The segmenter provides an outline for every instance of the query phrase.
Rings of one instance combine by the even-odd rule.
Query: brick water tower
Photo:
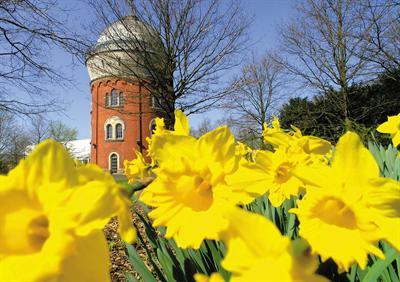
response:
[[[90,83],[92,99],[91,124],[91,162],[115,174],[123,173],[123,160],[135,158],[133,149],[145,152],[146,137],[150,136],[151,128],[153,124],[156,110],[151,93],[142,81],[147,81],[151,78],[143,64],[139,63],[144,60],[137,52],[144,49],[133,48],[138,43],[141,48],[145,45],[146,56],[158,50],[160,42],[156,35],[152,34],[149,27],[145,25],[134,16],[127,16],[106,28],[100,35],[94,47],[87,53],[86,62],[91,82]]]

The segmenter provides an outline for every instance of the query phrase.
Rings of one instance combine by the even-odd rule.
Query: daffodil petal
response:
[[[216,129],[203,135],[198,141],[198,149],[202,154],[207,156],[212,160],[219,163],[223,164],[224,170],[227,174],[237,169],[237,157],[235,154],[235,142],[233,134],[230,131],[228,127],[224,126]]]
[[[346,179],[350,182],[355,182],[348,184],[356,187],[360,187],[359,181],[363,181],[370,178],[379,177],[379,169],[377,164],[371,153],[364,147],[358,135],[352,132],[348,132],[340,138],[336,148],[332,165],[332,169],[337,173],[339,178]]]
[[[396,133],[395,133],[392,139],[393,146],[396,147],[400,144],[400,130]]]
[[[399,131],[400,119],[400,114],[396,115],[398,116],[390,116],[388,117],[388,121],[378,126],[377,131],[383,133],[394,134]]]
[[[179,110],[175,110],[175,121],[174,128],[175,134],[182,135],[189,135],[190,131],[190,129],[187,117],[186,116],[183,112]]]
[[[69,249],[69,255],[64,258],[61,264],[61,270],[57,280],[61,282],[80,281],[105,281],[103,282],[111,281],[108,267],[109,257],[107,243],[103,234],[102,231],[98,231],[78,240],[74,240]]]
[[[297,257],[292,254],[290,238],[282,236],[274,224],[261,215],[255,214],[236,208],[228,211],[226,216],[229,220],[229,226],[221,235],[222,239],[227,247],[227,253],[221,265],[232,273],[231,281],[255,281],[259,280],[274,281],[280,280],[287,281],[326,281],[324,278],[314,274],[317,267],[317,261],[315,257],[308,257],[301,255]]]
[[[212,273],[210,277],[209,277],[206,275],[198,273],[197,272],[194,276],[195,281],[198,282],[224,282],[224,280],[222,276],[218,273]]]
[[[400,218],[400,183],[392,179],[386,178],[379,178],[375,179],[371,179],[368,183],[372,186],[370,189],[366,189],[365,193],[365,197],[367,204],[370,208],[374,208],[374,212],[385,216],[386,217]]]

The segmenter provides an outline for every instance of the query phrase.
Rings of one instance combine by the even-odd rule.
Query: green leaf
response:
[[[353,265],[350,270],[350,271],[347,275],[347,277],[350,282],[354,282],[356,278],[358,266],[357,264],[353,264]]]
[[[197,267],[198,270],[202,270],[200,272],[204,273],[208,273],[208,268],[205,263],[207,261],[208,257],[206,253],[206,251],[196,251],[192,249],[185,250],[189,256],[190,259],[194,262]]]
[[[128,253],[128,257],[134,268],[137,271],[144,281],[149,282],[157,282],[157,281],[147,267],[143,262],[141,259],[133,246],[129,244],[126,244],[127,251]]]
[[[138,280],[134,277],[133,276],[133,275],[127,272],[125,274],[126,281],[129,282],[138,282]]]
[[[184,276],[180,275],[177,278],[177,273],[174,271],[176,267],[176,264],[171,260],[171,256],[166,252],[165,252],[161,249],[157,249],[157,256],[160,263],[166,276],[166,280],[169,281],[186,281]]]
[[[374,282],[378,281],[378,279],[385,271],[387,267],[391,265],[391,264],[394,260],[399,258],[400,254],[395,250],[391,248],[388,251],[385,255],[386,258],[383,260],[378,260],[372,265],[368,271],[367,275],[364,278],[363,282]]]

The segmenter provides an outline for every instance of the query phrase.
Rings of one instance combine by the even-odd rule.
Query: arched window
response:
[[[112,139],[113,135],[112,137],[112,126],[111,124],[107,124],[106,127],[106,139]]]
[[[116,139],[123,139],[123,129],[122,124],[118,123],[117,125],[116,123]]]
[[[104,132],[105,140],[123,140],[124,136],[125,129],[125,124],[123,120],[120,117],[116,116],[112,116],[107,119],[104,123]]]
[[[110,171],[113,175],[114,174],[118,172],[118,155],[114,153],[110,155],[109,165]]]
[[[118,106],[119,99],[118,94],[114,88],[111,92],[111,99],[110,106]]]

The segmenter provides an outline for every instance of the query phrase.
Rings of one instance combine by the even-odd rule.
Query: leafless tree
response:
[[[141,85],[150,91],[161,114],[166,118],[169,125],[173,124],[175,107],[184,110],[186,114],[199,113],[207,110],[221,99],[225,93],[221,78],[226,71],[237,65],[240,61],[238,55],[246,48],[246,30],[251,20],[243,14],[243,9],[238,1],[234,0],[133,0],[129,1],[121,0],[88,0],[98,16],[97,23],[101,22],[105,26],[109,26],[116,21],[121,21],[123,29],[108,30],[109,34],[113,34],[113,48],[117,47],[124,52],[122,61],[120,54],[118,58],[104,58],[107,62],[114,61],[118,66],[117,70],[107,67],[110,76],[122,76],[127,79],[131,78],[140,80]],[[109,52],[103,52],[101,56],[114,56]],[[132,17],[137,21],[135,25],[130,24]]]
[[[208,117],[204,118],[196,128],[191,128],[191,135],[196,137],[198,138],[205,134],[206,133],[214,129],[214,126],[212,122]]]
[[[228,126],[229,130],[234,134],[236,140],[248,145],[253,148],[261,148],[262,146],[260,139],[260,135],[255,135],[254,130],[250,128],[243,126],[243,123],[236,118],[229,114],[222,117],[224,118],[218,119],[213,121],[206,116],[196,127],[191,128],[191,135],[196,137],[200,137],[206,133],[211,131],[218,127],[223,126]]]
[[[289,95],[287,85],[288,80],[283,66],[277,63],[275,57],[275,53],[269,52],[263,56],[259,61],[253,57],[252,62],[242,68],[240,76],[233,80],[230,89],[230,94],[226,96],[224,106],[230,113],[235,124],[241,128],[240,132],[246,131],[246,136],[252,136],[259,140],[263,129],[263,124],[270,121],[273,114],[276,113],[281,104]]]
[[[52,111],[61,109],[59,102],[54,95],[46,92],[46,83],[65,82],[66,78],[59,70],[54,68],[53,64],[48,59],[48,55],[53,47],[59,47],[77,55],[83,43],[77,36],[72,34],[63,23],[63,12],[57,4],[57,0],[12,0],[10,1],[0,1],[0,111],[6,111],[18,114],[33,114]]]
[[[3,111],[0,111],[0,158],[1,160],[6,151],[8,146],[10,146],[11,142],[13,141],[12,138],[12,134],[15,130],[15,121],[11,114],[8,113]]]
[[[372,70],[369,61],[364,58],[369,46],[364,40],[368,35],[372,27],[371,23],[366,25],[359,15],[366,13],[366,6],[359,4],[364,1],[352,0],[304,0],[298,6],[298,14],[295,19],[281,28],[282,44],[281,48],[283,59],[279,61],[288,71],[303,82],[307,86],[325,92],[333,89],[341,93],[341,99],[337,101],[343,113],[344,119],[349,125],[349,87],[353,84],[376,74],[376,70]]]
[[[362,54],[363,59],[370,61],[378,68],[384,69],[387,74],[394,78],[398,79],[398,72],[400,68],[400,2],[395,0],[365,0],[362,4],[365,8],[359,16],[363,21],[365,26],[370,27],[368,34],[368,36],[363,37],[365,41],[366,52]]]
[[[13,129],[14,129],[11,134],[11,141],[8,145],[5,154],[6,158],[5,161],[9,169],[13,168],[18,164],[20,160],[26,157],[28,147],[30,144],[30,138],[28,133],[20,125],[16,125]]]
[[[25,157],[26,150],[28,145],[30,144],[29,135],[16,121],[15,117],[11,114],[4,111],[0,111],[0,173],[4,173],[18,164],[19,160]]]
[[[42,114],[39,114],[32,116],[30,120],[30,128],[29,132],[31,137],[31,142],[33,145],[37,145],[49,137],[50,123]]]

